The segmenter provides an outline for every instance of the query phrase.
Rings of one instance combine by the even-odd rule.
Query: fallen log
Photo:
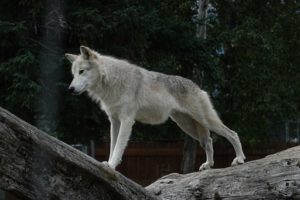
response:
[[[21,199],[64,200],[91,200],[95,199],[100,200],[117,200],[134,199],[139,200],[143,199],[152,200],[159,199],[137,184],[99,162],[81,152],[58,140],[46,134],[34,127],[18,118],[4,109],[0,107],[0,188],[17,196]]]
[[[220,169],[210,169],[205,171],[192,173],[184,175],[178,174],[171,174],[161,178],[147,187],[146,188],[162,199],[183,200],[213,199],[217,200],[238,199],[244,200],[259,199],[268,199],[272,200],[279,199],[300,199],[300,145],[281,152],[265,157],[265,158],[249,162],[242,165]]]
[[[130,199],[144,200],[161,199],[184,200],[211,199],[300,199],[300,145],[259,160],[248,162],[239,166],[220,169],[213,169],[184,175],[176,174],[171,174],[161,178],[146,188],[147,190],[113,170],[100,163],[88,156],[64,143],[46,134],[15,116],[4,109],[0,107],[0,188],[16,195],[22,199],[53,199],[57,200],[70,199],[74,200],[85,199],[121,200]]]

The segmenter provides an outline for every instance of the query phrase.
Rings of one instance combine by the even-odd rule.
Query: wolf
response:
[[[213,106],[207,93],[190,80],[179,76],[169,75],[147,70],[123,60],[101,54],[85,46],[80,46],[80,55],[69,54],[65,54],[66,58],[72,63],[72,69],[73,79],[69,87],[70,92],[77,95],[87,92],[88,96],[96,102],[107,115],[111,124],[110,133],[111,138],[109,160],[102,162],[114,170],[121,162],[122,156],[129,140],[133,126],[136,121],[152,125],[164,123],[170,117],[184,132],[200,142],[206,153],[206,161],[200,166],[199,170],[203,170],[208,169],[214,165],[212,139],[210,136],[210,130],[226,138],[233,145],[236,155],[231,165],[236,165],[244,163],[245,156],[243,152],[241,143],[237,133],[225,126],[217,114]]]

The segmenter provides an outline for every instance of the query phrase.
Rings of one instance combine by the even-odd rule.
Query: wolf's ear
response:
[[[75,61],[78,56],[76,55],[66,53],[65,56],[68,60],[72,63]]]
[[[93,51],[89,48],[84,46],[80,46],[80,50],[81,54],[82,55],[84,59],[91,59],[94,55]]]

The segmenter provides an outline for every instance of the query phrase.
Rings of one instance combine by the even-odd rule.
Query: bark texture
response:
[[[184,200],[211,199],[300,199],[300,145],[259,160],[249,162],[239,166],[220,169],[213,169],[184,175],[176,174],[171,174],[161,178],[146,188],[146,190],[137,184],[79,151],[48,135],[18,118],[0,107],[0,188],[24,199],[60,200],[64,199],[81,200],[123,200],[127,199],[148,200],[161,199]]]
[[[214,199],[218,200],[237,199],[245,200],[258,199],[268,199],[272,200],[281,199],[300,199],[300,145],[281,152],[265,157],[265,158],[249,162],[239,166],[231,167],[220,169],[212,169],[184,175],[176,174],[171,174],[161,178],[146,188],[147,189],[163,199],[182,200]]]
[[[145,199],[150,200],[158,198],[137,184],[123,176],[119,173],[107,167],[79,151],[56,139],[44,133],[13,115],[4,109],[0,107],[0,188],[18,196],[22,199],[41,199],[46,200],[50,199],[61,200],[65,200],[69,199],[76,200],[91,200],[95,199],[100,200]]]

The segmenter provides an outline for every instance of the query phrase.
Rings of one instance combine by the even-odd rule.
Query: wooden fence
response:
[[[129,143],[129,144],[124,154],[122,164],[116,169],[129,178],[144,186],[148,185],[160,177],[161,177],[170,173],[180,173],[183,148],[183,144],[182,140],[177,142],[136,143]],[[214,146],[215,154],[214,152],[215,168],[221,168],[230,166],[232,160],[235,156],[232,146]],[[244,151],[248,161],[261,158],[289,147],[291,145],[281,145],[265,146],[258,148],[245,148]],[[96,149],[96,159],[101,161],[106,160],[109,154],[109,143],[103,143],[98,147]],[[205,161],[205,152],[199,147],[198,147],[195,171],[198,170],[199,166]]]

